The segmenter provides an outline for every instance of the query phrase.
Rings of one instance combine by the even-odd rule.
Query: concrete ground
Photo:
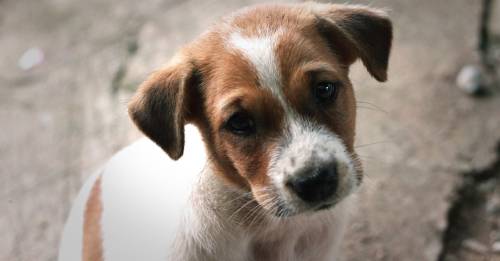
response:
[[[127,118],[125,104],[132,91],[148,72],[167,60],[178,47],[196,36],[216,18],[240,7],[261,1],[253,0],[223,1],[204,0],[154,0],[140,1],[128,0],[88,1],[50,0],[29,1],[0,0],[0,171],[0,260],[55,260],[60,233],[72,201],[86,177],[116,151],[139,135]],[[352,77],[358,96],[358,150],[364,162],[366,176],[344,245],[345,260],[437,260],[442,250],[443,238],[448,226],[448,214],[456,189],[461,185],[463,171],[483,168],[495,160],[494,146],[500,138],[500,96],[497,91],[488,97],[479,99],[465,95],[454,84],[455,76],[461,67],[474,59],[480,2],[466,0],[444,1],[426,0],[416,1],[381,0],[352,1],[389,9],[396,30],[388,83],[383,85],[371,79],[360,64],[354,66]],[[44,62],[31,70],[23,71],[17,66],[18,58],[31,47],[39,47],[44,53]]]

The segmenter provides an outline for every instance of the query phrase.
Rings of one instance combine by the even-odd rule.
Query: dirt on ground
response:
[[[500,143],[497,144],[497,159],[489,166],[484,169],[470,171],[462,174],[464,179],[462,184],[457,190],[456,196],[448,213],[448,226],[443,238],[444,246],[439,261],[449,261],[466,260],[489,261],[500,260],[500,147]]]
[[[144,1],[124,0],[44,0],[34,1],[0,0],[0,145],[0,260],[41,261],[55,260],[61,231],[72,201],[84,180],[116,151],[140,136],[126,115],[126,103],[131,94],[148,73],[167,61],[179,47],[199,34],[217,18],[241,7],[262,2],[258,0],[219,1],[209,0],[148,0]],[[477,62],[476,48],[481,1],[458,0],[448,1],[352,0],[352,4],[364,4],[387,9],[394,24],[394,41],[387,83],[379,83],[372,79],[360,63],[355,64],[350,75],[356,91],[358,112],[356,148],[362,158],[366,174],[362,188],[356,196],[358,205],[353,213],[343,248],[346,261],[385,260],[404,261],[447,260],[498,260],[498,207],[499,203],[498,158],[495,147],[500,139],[500,94],[498,82],[492,82],[487,97],[473,97],[463,92],[455,83],[456,76],[464,65]],[[40,57],[40,51],[43,57],[41,63],[27,70],[19,60],[26,54]],[[497,2],[492,17],[500,20],[500,9]],[[499,36],[498,26],[492,29]]]

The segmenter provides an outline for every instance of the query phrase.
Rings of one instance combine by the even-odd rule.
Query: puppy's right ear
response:
[[[341,56],[346,64],[350,65],[359,57],[365,66],[373,77],[379,81],[386,81],[389,57],[390,53],[393,34],[392,31],[392,23],[384,11],[356,5],[322,4],[309,3],[316,16],[316,24],[321,34],[328,42],[334,52]]]
[[[177,55],[169,65],[151,74],[146,81],[141,84],[128,106],[129,115],[133,121],[141,131],[165,151],[172,159],[176,160],[182,156],[184,147],[184,125],[192,116],[192,106],[196,106],[196,95],[198,84],[196,69],[186,56]]]

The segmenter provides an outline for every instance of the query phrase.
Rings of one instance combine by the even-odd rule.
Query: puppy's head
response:
[[[153,74],[140,88],[129,106],[130,115],[139,128],[175,160],[182,156],[184,141],[183,127],[187,123],[193,123],[201,130],[216,174],[224,178],[229,185],[252,191],[253,196],[262,207],[279,216],[285,216],[328,208],[352,192],[361,182],[362,172],[353,147],[355,132],[355,99],[352,86],[348,78],[348,67],[359,58],[373,77],[385,82],[392,35],[391,23],[383,12],[366,7],[309,3],[298,5],[272,5],[252,7],[234,14],[179,52],[167,66]]]

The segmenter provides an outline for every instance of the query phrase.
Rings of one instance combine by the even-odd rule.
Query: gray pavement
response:
[[[177,48],[200,33],[216,18],[240,7],[261,1],[241,0],[236,1],[118,0],[98,1],[41,0],[37,1],[0,0],[0,191],[0,260],[55,260],[60,233],[71,203],[83,181],[117,150],[139,136],[127,118],[125,104],[132,91],[148,72],[167,61]],[[387,7],[394,22],[395,38],[387,84],[381,84],[371,79],[360,64],[355,65],[351,74],[359,102],[358,135],[358,150],[364,162],[366,177],[344,245],[345,260],[437,260],[447,222],[446,216],[454,191],[461,181],[460,172],[488,165],[494,158],[493,148],[500,137],[500,99],[498,94],[480,100],[464,95],[454,84],[455,75],[463,65],[475,59],[473,54],[479,11],[479,1],[458,0],[446,1],[352,0],[377,7]],[[20,70],[16,64],[23,51],[38,46],[45,54],[44,63],[28,71]],[[138,46],[136,52],[129,47]]]

